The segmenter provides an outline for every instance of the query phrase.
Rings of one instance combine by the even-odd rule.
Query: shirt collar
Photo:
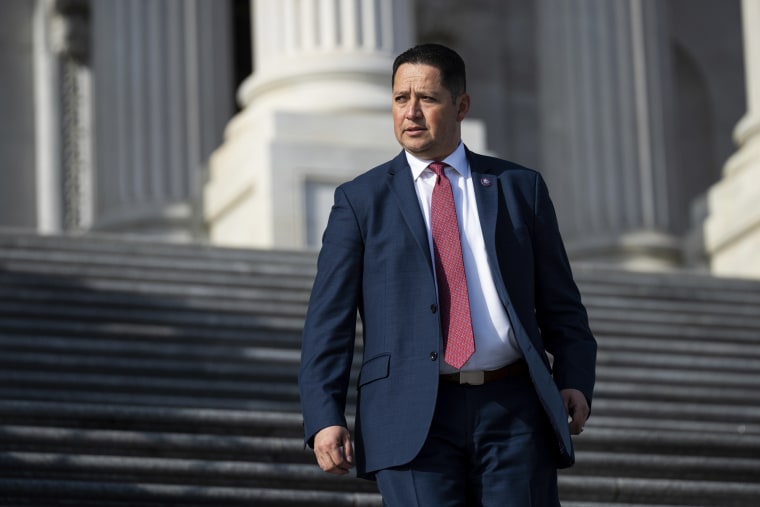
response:
[[[456,149],[447,157],[441,161],[448,165],[458,172],[462,177],[468,177],[470,172],[465,150],[464,145],[461,140]],[[433,160],[427,160],[419,159],[405,150],[407,160],[412,172],[413,179],[416,180],[421,176],[423,172]]]

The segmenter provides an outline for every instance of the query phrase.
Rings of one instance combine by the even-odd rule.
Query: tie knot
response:
[[[440,162],[431,162],[428,167],[436,174],[436,175],[440,177],[444,175],[444,170],[447,164]]]

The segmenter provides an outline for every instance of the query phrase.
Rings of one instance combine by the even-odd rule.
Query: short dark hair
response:
[[[466,78],[465,63],[459,54],[452,49],[439,44],[428,43],[415,46],[398,55],[393,64],[392,83],[393,87],[397,70],[404,63],[429,65],[438,69],[441,73],[441,84],[451,92],[453,99],[466,91]]]

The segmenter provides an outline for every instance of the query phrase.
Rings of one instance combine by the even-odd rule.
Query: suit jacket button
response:
[[[432,304],[430,307],[431,312],[434,314],[438,311],[438,305],[436,304]]]
[[[436,361],[438,357],[438,353],[434,351],[430,353],[430,357],[431,361]]]

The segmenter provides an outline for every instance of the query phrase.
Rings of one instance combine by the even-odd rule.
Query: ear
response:
[[[457,114],[457,121],[461,122],[465,118],[469,111],[470,105],[470,96],[465,92],[460,95],[456,100]]]

